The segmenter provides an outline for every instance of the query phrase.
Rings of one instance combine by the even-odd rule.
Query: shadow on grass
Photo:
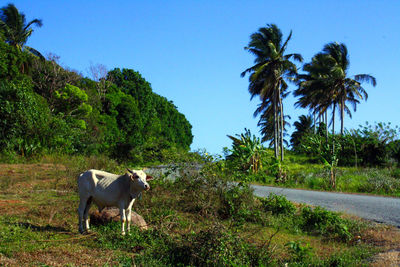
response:
[[[43,226],[35,225],[30,223],[24,222],[18,222],[13,224],[17,226],[39,232],[47,232],[66,233],[73,233],[67,229],[62,227],[58,227],[49,225]]]

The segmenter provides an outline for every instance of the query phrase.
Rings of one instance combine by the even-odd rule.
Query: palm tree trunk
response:
[[[328,122],[327,124],[328,120],[328,113],[326,109],[325,114],[325,119],[326,133],[326,140],[328,140]]]
[[[344,101],[342,98],[341,103],[341,135],[345,134],[344,133]]]
[[[284,148],[283,143],[284,125],[284,121],[283,108],[282,99],[280,95],[280,90],[278,95],[279,99],[280,109],[280,140],[281,158],[281,162],[283,162],[284,158]]]
[[[276,93],[274,90],[273,96],[273,100],[274,118],[274,144],[275,158],[278,158],[278,136],[277,114],[276,97]]]
[[[313,131],[315,135],[316,133],[316,115],[314,110],[313,115],[313,121],[314,125],[313,126]]]
[[[337,105],[333,104],[332,120],[332,135],[336,134],[335,133],[335,110],[336,106]]]

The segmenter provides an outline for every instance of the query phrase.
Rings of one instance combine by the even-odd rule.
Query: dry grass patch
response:
[[[54,247],[50,247],[43,250],[32,252],[26,252],[18,253],[14,259],[13,257],[13,266],[45,265],[50,266],[102,266],[107,265],[112,266],[119,265],[115,258],[113,251],[97,249],[89,249],[80,245],[68,244],[63,244],[65,245]]]

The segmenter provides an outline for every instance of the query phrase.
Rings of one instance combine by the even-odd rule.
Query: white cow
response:
[[[122,226],[122,235],[125,235],[125,222],[127,218],[127,230],[129,233],[130,227],[132,206],[136,198],[140,195],[142,191],[151,189],[147,181],[151,180],[152,176],[147,176],[142,170],[127,170],[130,172],[123,175],[118,175],[92,169],[80,174],[78,178],[78,190],[80,198],[80,202],[78,210],[79,218],[79,229],[80,233],[86,233],[89,229],[89,225],[88,214],[90,207],[93,201],[98,207],[100,212],[106,207],[119,207]]]

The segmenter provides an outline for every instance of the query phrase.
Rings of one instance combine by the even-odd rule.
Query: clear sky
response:
[[[306,63],[329,42],[342,42],[346,44],[350,55],[350,75],[361,74],[372,74],[377,80],[377,87],[364,84],[369,96],[368,101],[358,105],[352,119],[345,117],[346,129],[355,128],[366,122],[390,122],[394,125],[400,125],[400,90],[397,79],[400,74],[400,0],[342,0],[326,1],[322,0],[290,1],[228,1],[154,0],[150,1],[90,0],[17,0],[11,2],[22,12],[26,14],[28,21],[37,18],[43,20],[43,27],[36,29],[27,44],[45,54],[52,53],[59,55],[62,66],[77,70],[87,77],[89,65],[100,63],[109,68],[130,68],[140,72],[152,85],[153,91],[171,100],[192,124],[194,139],[191,150],[204,149],[212,153],[221,153],[224,146],[230,147],[231,141],[225,136],[244,132],[245,127],[258,134],[257,119],[252,115],[259,101],[255,97],[251,102],[248,90],[248,77],[241,78],[240,73],[253,64],[254,57],[243,49],[248,44],[250,35],[270,23],[276,23],[286,38],[292,29],[293,34],[286,53],[301,53]],[[292,123],[302,114],[308,114],[308,110],[294,109],[295,99],[291,96],[284,100],[285,113],[291,116]],[[2,7],[10,2],[2,1]],[[292,84],[290,91],[296,89]]]

